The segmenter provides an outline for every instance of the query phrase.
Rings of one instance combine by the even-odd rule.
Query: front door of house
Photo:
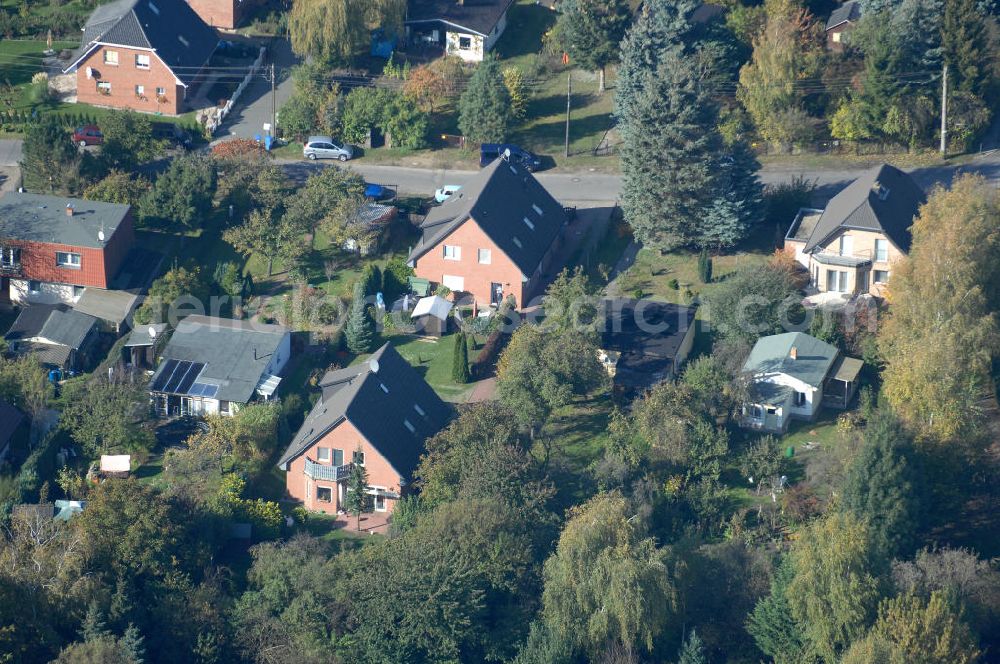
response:
[[[502,283],[493,282],[490,286],[491,297],[490,304],[497,307],[502,301],[504,296]]]

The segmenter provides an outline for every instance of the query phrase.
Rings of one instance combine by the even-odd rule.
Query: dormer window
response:
[[[540,216],[544,215],[543,214],[543,210],[536,204],[532,204],[532,207],[535,212]]]
[[[380,383],[380,387],[381,389],[385,394],[389,394],[389,389],[384,383]]]
[[[524,224],[531,230],[535,230],[535,226],[534,224],[528,217],[524,217],[523,220]]]
[[[151,11],[158,16],[160,15],[160,11],[157,6],[153,3],[149,1],[148,5]]]
[[[414,426],[408,419],[404,419],[403,423],[404,425],[410,433],[414,433],[417,431],[416,430]]]
[[[521,242],[518,237],[515,236],[511,238],[513,242],[518,248],[523,248],[523,246]]]
[[[417,404],[414,404],[414,410],[422,417],[426,416],[426,412]]]

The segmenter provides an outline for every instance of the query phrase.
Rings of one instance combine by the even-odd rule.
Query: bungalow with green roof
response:
[[[845,409],[855,394],[862,362],[858,359],[843,356],[837,348],[805,333],[791,332],[763,337],[757,341],[743,367],[743,371],[750,383],[746,403],[742,406],[739,422],[741,427],[775,433],[786,433],[791,419],[813,420],[823,406]]]

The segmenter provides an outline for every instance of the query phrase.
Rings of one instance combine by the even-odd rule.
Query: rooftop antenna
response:
[[[509,162],[510,160],[511,155],[511,151],[509,147],[505,148],[502,155],[505,161]]]
[[[377,359],[373,358],[369,360],[369,367],[372,373],[378,373],[379,369],[379,363]]]
[[[148,334],[151,339],[155,339],[157,334],[157,332],[155,327],[156,326],[150,325],[147,330]]]
[[[101,226],[101,227],[97,234],[98,240],[102,243],[106,242],[106,237],[104,229],[103,222]]]

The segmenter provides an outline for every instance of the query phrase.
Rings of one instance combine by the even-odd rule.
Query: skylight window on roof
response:
[[[880,200],[885,201],[889,196],[890,192],[889,188],[885,187],[880,183],[875,183],[873,189],[876,194]]]
[[[178,35],[178,40],[186,47],[190,47],[190,45],[188,41],[184,36],[180,35]]]
[[[542,208],[536,204],[532,204],[532,207],[535,212],[540,216],[544,215]]]
[[[513,165],[509,165],[510,170],[516,175],[519,173]]]
[[[412,423],[407,419],[404,419],[403,423],[406,428],[412,433],[416,433],[416,430]]]
[[[513,243],[519,248],[523,248],[523,246],[520,240],[515,235],[512,239]]]
[[[389,389],[384,383],[380,383],[380,387],[383,392],[387,394],[389,394]]]
[[[523,220],[525,224],[530,230],[534,230],[535,229],[535,225],[534,224],[528,217],[524,217]]]
[[[148,5],[151,11],[158,16],[160,15],[160,11],[157,6],[153,3],[149,1]]]
[[[426,416],[426,412],[417,404],[414,404],[414,409],[421,417]]]

